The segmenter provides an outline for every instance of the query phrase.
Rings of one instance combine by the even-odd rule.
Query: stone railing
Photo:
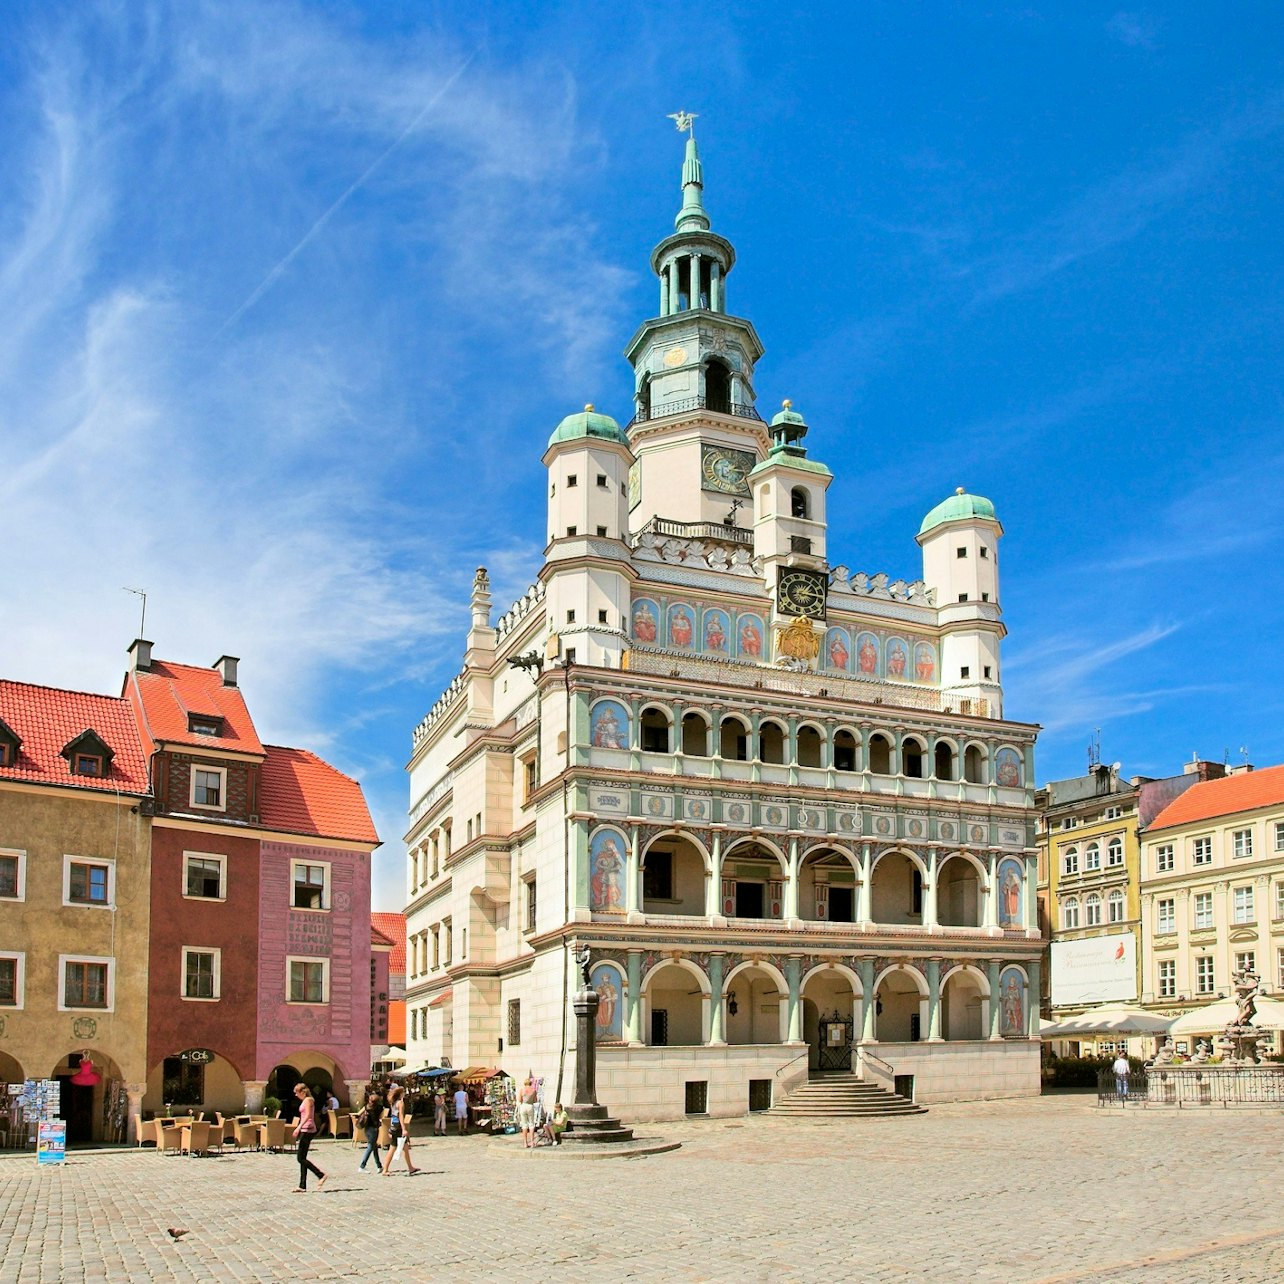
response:
[[[502,615],[496,625],[497,638],[503,638],[525,619],[533,609],[543,602],[545,594],[545,584],[537,582]]]

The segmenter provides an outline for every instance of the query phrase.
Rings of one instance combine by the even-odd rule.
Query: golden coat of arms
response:
[[[818,656],[820,648],[820,637],[807,619],[798,616],[788,626],[777,630],[776,641],[777,655],[805,661],[814,661]]]

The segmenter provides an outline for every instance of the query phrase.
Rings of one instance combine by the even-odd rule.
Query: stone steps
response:
[[[865,1082],[850,1074],[835,1074],[814,1077],[767,1113],[773,1116],[828,1119],[901,1116],[925,1114],[925,1109],[876,1085]]]

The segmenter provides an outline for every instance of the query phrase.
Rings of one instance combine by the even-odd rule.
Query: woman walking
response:
[[[525,1147],[533,1148],[535,1144],[535,1133],[536,1125],[535,1118],[538,1099],[538,1088],[533,1078],[528,1076],[520,1091],[518,1107],[519,1124]]]
[[[359,1171],[366,1171],[369,1159],[373,1156],[376,1170],[381,1170],[378,1139],[384,1110],[384,1099],[382,1094],[376,1090],[371,1090],[357,1121],[365,1133],[367,1145],[359,1165]]]
[[[444,1092],[438,1089],[434,1098],[434,1135],[442,1137],[446,1136],[447,1124],[446,1100]]]
[[[389,1152],[383,1168],[383,1176],[390,1175],[391,1168],[396,1157],[404,1153],[407,1168],[410,1175],[416,1174],[419,1170],[413,1166],[410,1157],[410,1146],[408,1134],[409,1118],[405,1108],[404,1089],[398,1085],[391,1089],[389,1096],[389,1120],[390,1136],[394,1144]]]
[[[308,1151],[317,1130],[316,1117],[316,1104],[306,1084],[297,1083],[294,1090],[299,1102],[299,1116],[292,1134],[298,1141],[297,1157],[300,1169],[299,1184],[294,1193],[307,1193],[307,1176],[309,1171],[318,1177],[317,1190],[323,1189],[328,1176],[308,1158]]]

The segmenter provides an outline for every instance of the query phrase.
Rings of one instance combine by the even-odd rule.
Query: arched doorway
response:
[[[877,923],[899,925],[922,924],[923,872],[919,862],[904,851],[888,851],[877,858],[871,872],[870,905],[870,918]]]
[[[725,1005],[725,1035],[727,1044],[776,1044],[784,1042],[787,1037],[787,1004],[788,986],[783,976],[770,964],[758,962],[739,965],[730,973],[724,985]]]
[[[23,1144],[23,1140],[26,1136],[26,1124],[21,1112],[18,1096],[10,1096],[6,1093],[0,1100],[0,1128],[8,1134],[8,1145],[15,1148]],[[10,1055],[0,1051],[0,1083],[5,1085],[23,1082],[26,1076],[20,1063]]]
[[[875,986],[875,1038],[882,1042],[916,1042],[926,1037],[928,988],[925,980],[917,969],[901,966],[886,970]]]
[[[937,920],[940,925],[962,927],[981,927],[983,885],[980,869],[966,856],[958,854],[946,858],[937,868]]]
[[[856,921],[857,896],[856,871],[850,858],[839,850],[822,848],[806,854],[800,866],[798,907],[799,917],[808,921],[851,923]]]
[[[980,972],[970,967],[962,966],[953,969],[944,976],[941,991],[942,1010],[941,1031],[943,1039],[951,1041],[983,1039],[986,1034],[989,998],[988,983]]]
[[[691,839],[668,833],[653,840],[642,857],[642,911],[648,914],[704,915],[706,911],[706,860],[703,852]]]
[[[292,1064],[284,1062],[274,1067],[267,1079],[264,1092],[265,1101],[269,1098],[274,1098],[280,1103],[281,1118],[292,1120],[297,1113],[297,1101],[294,1095],[295,1085],[302,1080],[302,1073]]]
[[[231,1061],[209,1048],[177,1049],[149,1068],[142,1108],[158,1115],[168,1112],[179,1114],[195,1109],[234,1115],[245,1109],[245,1088],[240,1071]]]
[[[845,966],[836,964],[819,967],[805,977],[801,988],[803,1007],[803,1038],[810,1050],[809,1069],[821,1071],[851,1069],[851,1046],[858,1033],[860,982],[856,974]]]
[[[707,409],[728,415],[731,410],[731,373],[728,367],[719,360],[712,359],[707,362],[705,369],[705,403]]]
[[[675,960],[660,965],[651,971],[644,980],[642,987],[644,1025],[643,1034],[646,1043],[652,1046],[691,1046],[704,1044],[707,1037],[707,1018],[709,991],[707,978],[692,964]]]
[[[48,1076],[60,1082],[60,1115],[67,1123],[66,1138],[68,1145],[81,1145],[105,1142],[122,1142],[126,1139],[127,1117],[127,1099],[123,1075],[116,1061],[106,1054],[91,1048],[82,1048],[66,1055]],[[73,1083],[86,1060],[92,1062],[92,1074],[97,1079],[93,1084]]]
[[[751,919],[779,919],[783,917],[783,895],[786,873],[786,866],[782,855],[764,843],[750,841],[735,845],[723,858],[720,893],[721,913],[727,917]]]

